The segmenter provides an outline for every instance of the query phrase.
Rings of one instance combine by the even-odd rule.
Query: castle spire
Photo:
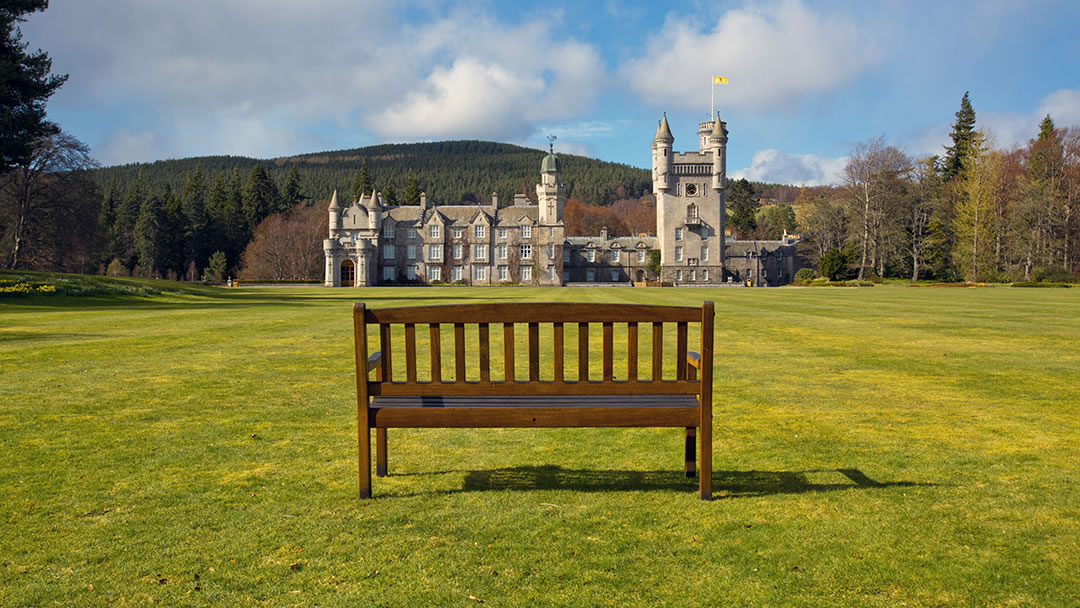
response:
[[[654,141],[664,141],[673,142],[674,138],[671,132],[666,116],[666,111],[658,127]]]
[[[333,193],[329,209],[340,209],[341,207],[338,198],[337,190],[335,189]]]

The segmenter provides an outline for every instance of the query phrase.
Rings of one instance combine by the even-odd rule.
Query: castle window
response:
[[[382,230],[382,234],[383,238],[390,239],[394,238],[394,225],[389,223],[388,223],[383,226]]]
[[[619,273],[618,270],[611,270],[610,275],[611,279],[611,282],[617,282]]]
[[[477,244],[473,246],[473,258],[477,260],[487,260],[488,256],[488,246],[485,244]]]
[[[532,238],[532,225],[521,225],[521,239],[527,239]]]
[[[393,260],[395,256],[395,249],[394,245],[390,244],[391,245],[383,245],[382,249],[383,251],[383,258],[386,260]]]
[[[452,270],[452,281],[459,281],[463,280],[463,266],[454,266]]]
[[[520,259],[532,259],[532,246],[529,244],[520,245]]]
[[[692,221],[698,219],[698,207],[694,204],[692,204],[687,207],[687,219]]]
[[[505,243],[497,244],[496,250],[496,254],[499,259],[507,259],[507,246]]]
[[[547,257],[550,259],[554,259],[555,255],[555,248],[554,244],[549,244],[547,247]]]
[[[416,257],[416,245],[407,245],[407,258],[410,260],[414,260]]]
[[[415,228],[409,228],[408,231],[408,239],[416,239],[417,237],[417,232]]]
[[[612,263],[620,263],[620,251],[616,249],[611,251],[611,259]]]
[[[395,277],[395,267],[383,267],[383,281],[393,281]]]
[[[475,238],[486,238],[486,226],[482,224],[474,226],[474,234]]]
[[[429,245],[428,257],[432,260],[442,260],[443,249],[442,245]]]
[[[680,270],[676,270],[675,279],[677,281],[682,281],[682,276],[683,278],[682,271]]]
[[[408,280],[413,281],[417,279],[416,267],[411,265],[407,267],[407,276]]]
[[[570,262],[570,256],[571,252],[569,248],[565,247],[564,246],[563,253],[563,260],[564,264]]]
[[[701,280],[704,281],[708,281],[708,269],[702,269],[701,276]]]
[[[473,266],[473,277],[475,281],[487,281],[488,274],[487,273],[487,266]]]
[[[546,268],[548,268],[548,280],[552,281],[556,281],[556,277],[555,266],[554,265],[550,265]]]
[[[504,265],[500,265],[502,266],[498,266],[498,279],[501,281],[508,281],[508,267]]]
[[[680,245],[674,248],[675,261],[683,261],[683,249]]]
[[[453,238],[458,239],[462,238],[463,234],[463,233],[462,229],[458,228],[454,228],[452,232],[452,234]]]
[[[676,227],[675,230],[674,240],[679,241],[683,240],[683,229],[680,227]]]
[[[707,245],[701,247],[701,252],[700,259],[703,261],[708,261],[709,259],[709,249]]]
[[[595,281],[595,270],[591,268],[589,268],[586,272],[586,277],[587,281],[591,282]]]
[[[432,239],[440,239],[440,226],[436,225],[431,225],[429,228],[429,237]]]
[[[507,237],[507,229],[505,228],[498,228],[498,232],[497,232],[499,240],[500,239],[506,239]]]
[[[690,270],[688,274],[688,278],[689,282],[695,282],[696,280],[696,271],[694,270]]]
[[[428,266],[427,270],[428,276],[427,275],[428,281],[441,281],[441,267],[432,265],[433,266]]]
[[[521,282],[531,282],[532,278],[532,266],[528,265],[525,265],[520,267]]]
[[[463,256],[463,246],[460,244],[454,244],[452,248],[452,254],[454,259],[461,259]]]

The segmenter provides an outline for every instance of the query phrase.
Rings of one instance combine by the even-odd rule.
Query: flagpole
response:
[[[711,95],[710,116],[710,120],[715,114],[715,80],[714,78],[711,87]]]

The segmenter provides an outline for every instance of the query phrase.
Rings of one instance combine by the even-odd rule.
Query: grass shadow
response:
[[[698,486],[697,478],[688,478],[680,471],[573,470],[555,466],[524,466],[472,472],[467,473],[461,491],[512,490],[548,490],[561,489],[587,492],[636,491],[691,491]],[[934,485],[903,481],[884,482],[873,480],[857,469],[832,469],[799,471],[713,471],[713,491],[715,497],[747,497],[845,490]]]

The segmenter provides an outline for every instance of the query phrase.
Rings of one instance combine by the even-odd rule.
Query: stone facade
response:
[[[501,206],[494,193],[489,204],[429,206],[423,194],[420,206],[386,206],[378,192],[342,207],[335,191],[329,210],[329,238],[324,241],[326,286],[371,286],[417,282],[485,285],[514,284],[557,287],[567,283],[625,283],[656,279],[646,269],[650,249],[661,251],[661,279],[664,283],[707,286],[727,283],[777,285],[789,283],[799,266],[793,241],[725,241],[726,148],[728,131],[721,119],[700,123],[698,152],[675,152],[666,115],[661,121],[652,145],[653,190],[656,198],[658,236],[610,237],[606,230],[594,237],[565,237],[563,215],[567,193],[560,180],[561,162],[552,152],[542,160],[536,203],[519,194],[510,205]]]

